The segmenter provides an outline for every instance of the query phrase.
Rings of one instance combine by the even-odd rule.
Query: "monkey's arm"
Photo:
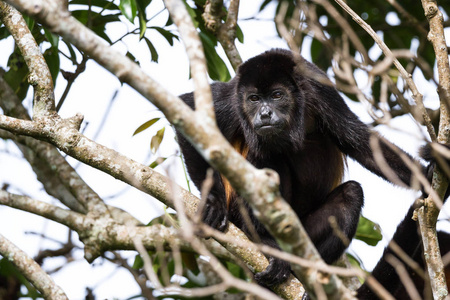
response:
[[[226,229],[228,218],[228,213],[225,189],[219,173],[214,171],[212,186],[207,197],[203,213],[203,221],[210,226],[222,231]],[[229,108],[232,104],[232,100],[231,96],[234,91],[234,82],[225,83],[218,82],[211,85],[211,86],[218,127],[229,141],[230,135],[237,130],[238,122],[236,122],[237,118],[232,116],[234,110]],[[200,190],[205,179],[207,170],[212,167],[206,161],[182,134],[177,132],[178,142],[182,151],[187,169],[191,179],[199,190]],[[194,93],[188,93],[180,96],[181,99],[193,109],[195,109],[194,97]]]
[[[411,187],[411,179],[412,173],[410,169],[400,157],[398,153],[402,153],[412,161],[418,162],[414,158],[399,148],[392,144],[388,145],[389,142],[382,139],[377,133],[370,130],[367,125],[361,122],[358,118],[348,107],[342,98],[334,87],[316,85],[322,98],[319,110],[319,119],[322,127],[325,133],[329,134],[341,151],[354,159],[370,171],[383,178],[389,180],[380,168],[374,157],[374,153],[370,143],[370,138],[377,138],[379,147],[386,163],[395,173],[402,182]],[[427,175],[427,167],[421,166],[423,174]],[[393,150],[392,146],[397,149]]]

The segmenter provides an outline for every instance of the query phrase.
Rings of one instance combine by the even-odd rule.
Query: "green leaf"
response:
[[[149,27],[153,29],[154,29],[160,33],[167,41],[172,47],[173,45],[173,40],[176,39],[178,40],[179,39],[178,36],[169,31],[164,29],[160,27]]]
[[[44,52],[44,57],[46,61],[53,79],[53,84],[55,85],[56,84],[56,80],[60,70],[60,62],[58,48],[56,47],[51,47]]]
[[[136,255],[135,258],[134,262],[133,263],[132,268],[137,270],[143,268],[144,264],[142,257],[140,255]]]
[[[120,0],[120,2],[119,7],[123,15],[132,23],[133,23],[137,13],[137,8],[136,1],[134,0]]]
[[[13,89],[17,96],[22,100],[26,97],[29,87],[28,83],[27,78],[29,71],[25,62],[18,48],[16,48],[9,58],[7,63],[9,70],[5,73],[4,77],[9,86]]]
[[[358,224],[357,231],[355,237],[356,238],[372,246],[376,246],[377,244],[382,238],[381,230],[379,225],[360,215],[360,219]]]
[[[0,40],[7,38],[9,35],[10,37],[10,34],[8,30],[7,31],[6,27],[2,26],[0,28]]]
[[[133,136],[143,131],[151,126],[159,120],[161,118],[155,118],[148,121],[147,121],[138,127],[133,134]]]
[[[138,61],[134,55],[130,52],[128,51],[126,54],[127,57],[137,64],[140,65],[139,61]]]
[[[238,40],[240,43],[244,43],[244,35],[239,25],[238,27],[237,25],[236,30],[236,36]]]
[[[164,136],[165,128],[163,127],[162,129],[158,130],[158,131],[155,136],[152,137],[151,142],[150,148],[151,148],[152,153],[156,153],[156,152],[159,148],[160,145],[162,141]]]
[[[259,11],[265,10],[263,9],[273,0],[264,0],[259,9]]]
[[[205,34],[201,32],[199,34],[204,48],[207,65],[208,72],[211,79],[225,82],[230,80],[231,76],[226,65],[217,53],[215,49],[215,45],[211,39]]]
[[[8,277],[10,277],[18,279],[19,281],[27,290],[22,296],[34,299],[40,299],[42,296],[34,287],[16,268],[10,261],[5,258],[1,258],[3,259],[0,259],[0,274],[1,276],[6,278],[6,284],[8,281]]]
[[[147,28],[147,22],[148,20],[146,14],[146,9],[151,2],[153,0],[136,0],[138,16],[139,20],[140,32],[140,39],[142,39],[143,38]]]
[[[168,213],[167,210],[164,214],[151,220],[151,222],[149,222],[147,226],[151,226],[153,225],[160,224],[166,226],[170,226],[174,224],[177,224],[178,222],[176,214],[170,213]]]
[[[158,54],[154,46],[148,38],[144,37],[145,42],[146,42],[151,54],[151,60],[155,62],[158,62],[158,58],[159,58]]]
[[[242,279],[245,279],[246,277],[244,272],[241,267],[234,263],[226,261],[225,264],[228,270],[233,276],[234,277]]]
[[[51,32],[44,28],[44,33],[47,40],[51,45],[53,47],[54,47],[58,48],[59,42],[59,36],[56,35],[51,33]]]
[[[99,7],[105,10],[120,10],[118,6],[111,1],[105,0],[73,0],[69,2],[69,5],[78,4],[76,5],[81,5],[94,6]]]
[[[200,271],[199,267],[197,263],[196,256],[194,253],[181,252],[181,257],[184,264],[193,274],[197,276],[200,272]]]
[[[106,33],[106,24],[113,22],[120,22],[120,13],[114,14],[103,15],[92,11],[84,10],[75,10],[71,12],[72,16],[79,20],[82,24],[87,25],[99,36],[104,39],[111,44],[112,42]]]
[[[366,271],[362,268],[361,264],[361,260],[358,258],[347,252],[346,255],[347,258],[352,267],[358,270]],[[358,275],[358,279],[361,284],[365,283],[363,277],[359,277]],[[368,276],[371,273],[366,272]]]
[[[139,10],[138,12],[139,26],[140,30],[139,39],[141,40],[144,36],[147,29],[147,21],[146,17],[145,12],[143,14],[143,12]]]
[[[191,17],[192,20],[194,24],[194,27],[197,28],[199,27],[199,23],[196,17],[196,12],[192,7],[188,5],[187,1],[183,1],[188,12]],[[166,25],[167,26],[170,20],[171,23],[172,21],[173,20],[169,19]]]
[[[323,70],[327,70],[329,66],[330,62],[329,60],[323,58],[324,51],[324,47],[322,43],[316,39],[313,39],[311,45],[311,57],[313,62],[317,65]]]
[[[169,26],[173,24],[173,20],[171,19],[170,14],[169,14],[168,18],[164,26],[165,27]]]
[[[136,2],[137,6],[140,11],[145,11],[145,10],[152,1],[153,0],[136,0]]]
[[[72,61],[73,65],[77,65],[77,57],[72,45],[68,42],[64,40],[63,41],[66,45],[69,51],[70,55],[70,60]]]
[[[159,157],[148,166],[153,169],[155,168],[164,162],[167,158],[163,157]]]
[[[26,20],[27,25],[31,32],[33,30],[35,23],[34,19],[28,16],[23,15],[25,22]]]
[[[120,22],[119,13],[115,14],[111,14],[103,15],[99,13],[93,12],[95,11],[81,10],[75,10],[71,12],[72,16],[85,25],[87,25],[88,21],[91,20],[90,24],[90,28],[101,27],[108,23],[113,22]]]

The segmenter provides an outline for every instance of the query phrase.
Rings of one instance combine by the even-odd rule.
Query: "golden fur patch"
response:
[[[236,196],[236,193],[227,179],[222,175],[221,174],[221,178],[224,186],[227,204],[228,208],[232,199],[232,198]],[[247,145],[243,142],[239,140],[232,142],[232,144],[233,148],[245,158],[247,157],[249,150],[248,145]]]

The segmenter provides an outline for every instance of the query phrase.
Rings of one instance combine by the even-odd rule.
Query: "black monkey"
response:
[[[335,88],[319,68],[287,50],[276,49],[268,51],[249,60],[240,66],[234,79],[227,83],[216,82],[211,85],[217,122],[222,133],[235,148],[257,168],[270,168],[279,173],[281,195],[288,201],[299,217],[317,249],[326,263],[332,263],[342,255],[346,247],[333,232],[329,224],[329,217],[334,215],[341,230],[351,240],[355,233],[363,202],[363,192],[359,183],[352,181],[341,183],[347,156],[351,157],[378,176],[385,177],[375,161],[369,142],[372,133],[347,106]],[[274,239],[253,215],[245,204],[251,223],[245,222],[240,209],[241,200],[225,179],[215,172],[213,186],[207,198],[203,219],[205,223],[220,230],[225,230],[228,219],[253,238],[252,233],[256,231],[261,242],[278,248]],[[178,134],[179,141],[191,179],[200,188],[209,165],[182,135]],[[284,281],[291,271],[287,262],[271,257],[267,270],[255,275],[256,282],[269,287]],[[380,147],[387,163],[404,183],[409,185],[411,181],[411,171],[388,145],[380,140]],[[180,97],[194,109],[193,92]]]
[[[409,210],[405,217],[397,228],[392,239],[403,251],[406,255],[414,260],[423,269],[425,265],[423,257],[422,240],[419,234],[417,223],[413,218],[413,213],[418,204],[414,203]],[[391,248],[386,247],[382,256],[372,272],[372,276],[397,299],[411,299],[393,266],[386,260],[387,256],[392,255],[402,262],[402,260]],[[435,165],[438,164],[431,150],[430,144],[428,144],[421,149],[421,157],[430,163],[427,168],[425,174],[430,182]],[[420,295],[427,299],[431,297],[424,297],[426,294],[431,292],[426,289],[424,279],[415,272],[415,271],[405,264],[409,275]],[[376,294],[367,284],[363,284],[357,291],[357,298],[365,300],[374,300],[379,299]],[[450,251],[450,233],[438,232],[438,240],[442,257]],[[447,281],[447,286],[450,287],[450,266],[446,265],[444,270]],[[450,193],[450,189],[447,189],[443,199],[445,203]],[[442,161],[448,168],[448,161]],[[448,149],[450,149],[450,145],[442,145]],[[445,170],[445,165],[441,167]],[[424,193],[423,198],[427,197]]]

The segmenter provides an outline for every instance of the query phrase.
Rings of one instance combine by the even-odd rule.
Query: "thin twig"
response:
[[[386,56],[391,58],[394,64],[399,71],[402,77],[405,81],[412,92],[412,96],[419,110],[420,110],[429,134],[432,141],[435,141],[437,138],[432,125],[431,120],[423,104],[423,98],[422,94],[418,91],[417,87],[412,79],[411,73],[410,75],[395,57],[392,52],[382,40],[371,27],[360,17],[342,0],[334,0],[372,37]]]

